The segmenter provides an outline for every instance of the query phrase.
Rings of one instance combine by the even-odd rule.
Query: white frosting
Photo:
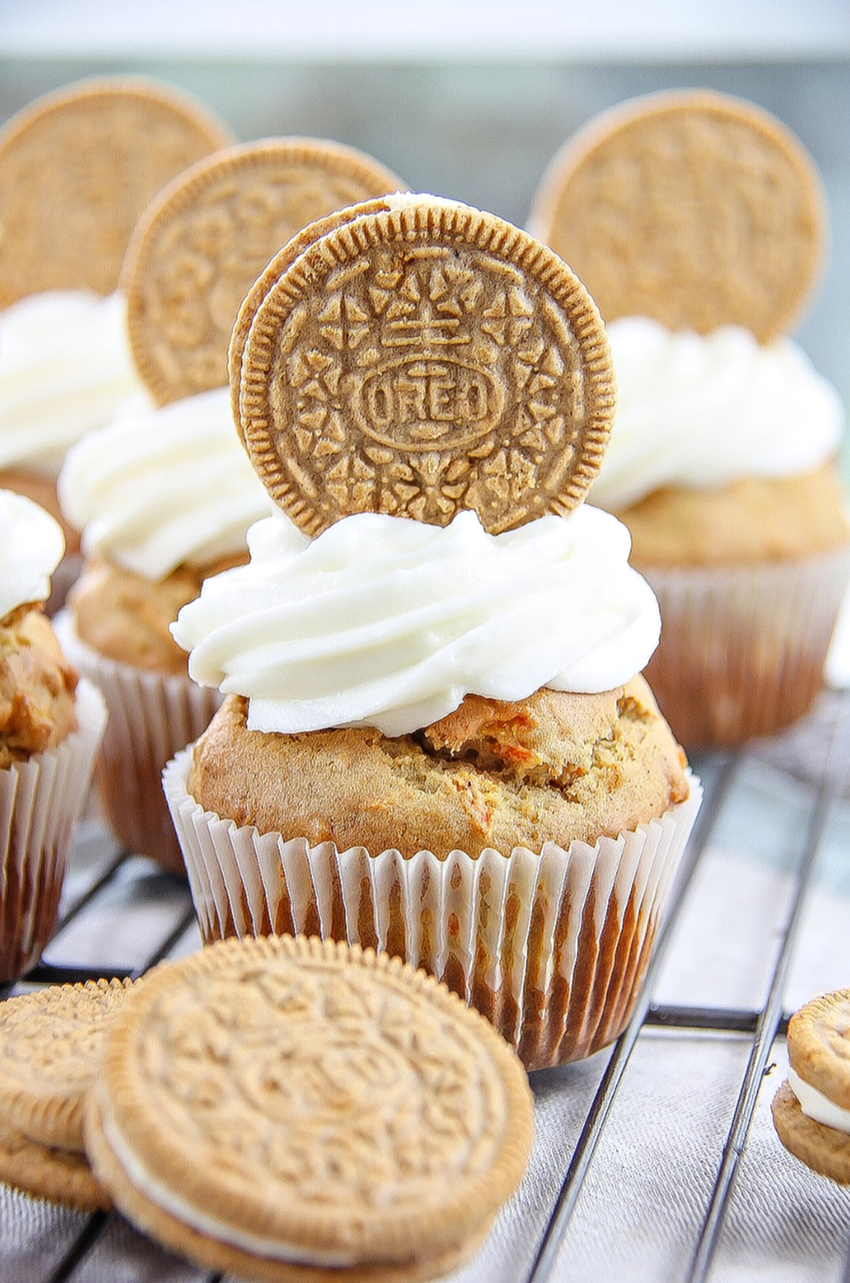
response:
[[[271,502],[241,446],[234,426],[228,389],[221,388],[177,401],[159,409],[125,414],[103,429],[88,434],[69,453],[59,479],[59,496],[64,515],[82,534],[82,548],[87,556],[101,554],[127,569],[152,580],[162,580],[180,564],[204,565],[221,557],[244,552],[247,527],[270,511]]]
[[[608,449],[590,493],[591,503],[617,511],[663,486],[708,488],[725,486],[744,479],[800,475],[815,468],[836,453],[843,432],[844,414],[837,392],[814,369],[805,354],[792,340],[783,337],[762,348],[748,330],[738,326],[724,326],[703,337],[690,331],[672,332],[647,317],[624,317],[607,326],[617,383],[617,407]]]
[[[799,1102],[803,1114],[815,1121],[839,1131],[850,1134],[850,1110],[837,1105],[821,1092],[803,1080],[789,1064],[788,1069],[788,1081]]]
[[[368,724],[393,737],[421,728],[454,710],[468,692],[503,700],[524,699],[542,686],[585,693],[609,690],[631,679],[644,666],[658,642],[660,624],[657,602],[649,586],[627,563],[631,540],[625,527],[608,513],[582,506],[565,519],[551,515],[496,537],[485,533],[475,512],[461,512],[446,529],[374,513],[346,517],[309,544],[279,513],[249,531],[250,564],[206,580],[200,598],[182,609],[171,631],[180,645],[191,652],[188,671],[197,682],[249,698],[249,729],[292,732]]]
[[[176,1190],[160,1179],[128,1146],[122,1134],[111,1118],[104,1114],[101,1123],[104,1138],[134,1187],[142,1191],[151,1201],[189,1226],[220,1241],[228,1243],[254,1255],[302,1265],[314,1264],[334,1267],[353,1266],[357,1261],[357,1254],[331,1251],[312,1247],[304,1249],[282,1242],[278,1239],[253,1234],[230,1222],[222,1220],[184,1197]]]
[[[50,577],[61,559],[65,548],[64,532],[53,517],[28,498],[7,490],[0,491],[0,620],[16,608],[26,603],[46,601],[50,593]]]
[[[54,477],[58,472],[67,448],[89,430],[105,425],[127,403],[149,404],[149,398],[135,371],[126,335],[125,300],[116,293],[105,299],[86,291],[53,291],[28,296],[0,313],[0,468],[20,467]]]

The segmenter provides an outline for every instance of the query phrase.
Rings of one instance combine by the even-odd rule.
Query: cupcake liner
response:
[[[188,792],[191,747],[169,762],[163,776],[164,790],[184,855],[201,934],[207,943],[224,937],[273,933],[305,934],[357,943],[399,956],[437,977],[484,1014],[515,1047],[529,1070],[587,1056],[615,1038],[627,1022],[650,956],[665,898],[700,804],[701,784],[690,775],[691,795],[660,818],[614,838],[600,838],[594,846],[575,841],[568,849],[547,842],[538,855],[518,846],[507,856],[488,849],[476,857],[454,850],[442,861],[425,850],[406,860],[396,849],[372,855],[362,846],[340,852],[332,842],[311,846],[305,838],[286,840],[278,833],[261,834],[252,826],[241,827],[202,808]]]
[[[53,931],[75,822],[87,799],[95,757],[107,717],[101,693],[86,681],[79,682],[74,703],[79,728],[55,748],[0,771],[0,965],[0,984],[14,981],[38,960]]]
[[[841,602],[850,576],[850,549],[849,545],[818,557],[741,567],[669,569],[643,565],[637,567],[658,596],[662,620],[661,643],[644,671],[662,711],[677,738],[689,749],[737,745],[751,738],[770,735],[806,715],[823,683],[824,664]]]
[[[67,658],[102,691],[110,717],[94,773],[103,812],[115,836],[132,852],[150,856],[169,871],[185,875],[184,864],[161,788],[162,769],[173,755],[204,732],[223,698],[217,691],[197,686],[188,676],[149,672],[107,659],[82,642],[76,634],[71,617],[66,611],[54,623]]]

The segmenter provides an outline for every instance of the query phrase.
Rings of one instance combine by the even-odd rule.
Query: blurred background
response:
[[[745,97],[774,113],[800,137],[822,172],[830,208],[831,242],[824,278],[795,336],[850,406],[850,0],[578,0],[430,0],[426,3],[323,0],[0,0],[0,123],[40,94],[87,75],[129,71],[155,76],[196,93],[222,115],[242,141],[281,133],[330,138],[364,149],[406,179],[411,188],[456,197],[523,225],[534,190],[555,150],[588,118],[625,98],[660,89],[703,86]],[[850,448],[845,447],[844,471],[850,482]]]

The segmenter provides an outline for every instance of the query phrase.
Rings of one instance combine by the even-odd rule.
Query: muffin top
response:
[[[78,676],[62,657],[61,649],[40,606],[50,593],[50,577],[64,551],[64,538],[57,522],[31,501],[10,491],[0,490],[0,528],[5,532],[0,551],[0,770],[59,744],[76,726],[73,698]]]
[[[195,747],[188,789],[202,807],[243,825],[315,843],[331,840],[340,851],[362,845],[374,855],[388,849],[397,849],[406,859],[425,849],[442,859],[458,848],[475,857],[487,848],[509,855],[519,845],[538,852],[544,843],[596,842],[657,818],[690,795],[684,760],[642,677],[613,690],[581,696],[543,688],[521,701],[497,701],[469,695],[455,711],[417,733],[388,738],[373,728],[318,731],[306,735],[257,734],[246,729],[247,701],[233,695],[227,699]]]

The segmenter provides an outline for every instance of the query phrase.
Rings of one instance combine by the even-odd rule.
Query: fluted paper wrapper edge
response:
[[[662,620],[661,640],[644,673],[675,736],[689,749],[701,747],[733,747],[755,737],[770,735],[805,716],[823,684],[826,657],[840,607],[850,576],[850,545],[810,558],[736,567],[672,568],[637,565],[658,597]]]
[[[56,747],[0,771],[0,850],[3,856],[0,877],[0,983],[15,979],[34,963],[50,938],[55,921],[74,825],[84,806],[90,786],[94,762],[107,717],[100,691],[83,679],[78,684],[74,705],[79,728]]]
[[[110,715],[96,769],[96,779],[101,802],[111,829],[128,850],[154,858],[170,872],[185,873],[181,852],[161,789],[161,774],[166,762],[205,730],[222,700],[218,691],[198,686],[187,675],[150,672],[103,657],[78,638],[69,612],[64,612],[54,623],[67,657],[103,694]]]
[[[261,834],[204,810],[187,791],[191,748],[168,764],[163,776],[164,789],[185,860],[201,932],[206,942],[229,936],[293,933],[345,940],[399,956],[434,975],[489,1018],[532,1069],[586,1056],[614,1039],[628,1020],[656,935],[667,892],[701,803],[700,781],[690,775],[690,797],[656,820],[593,845],[576,841],[567,849],[547,842],[538,855],[518,846],[507,857],[488,849],[475,858],[455,850],[443,861],[425,850],[406,860],[396,849],[372,856],[361,846],[341,852],[329,841],[311,847],[305,838],[286,840],[278,833]]]

